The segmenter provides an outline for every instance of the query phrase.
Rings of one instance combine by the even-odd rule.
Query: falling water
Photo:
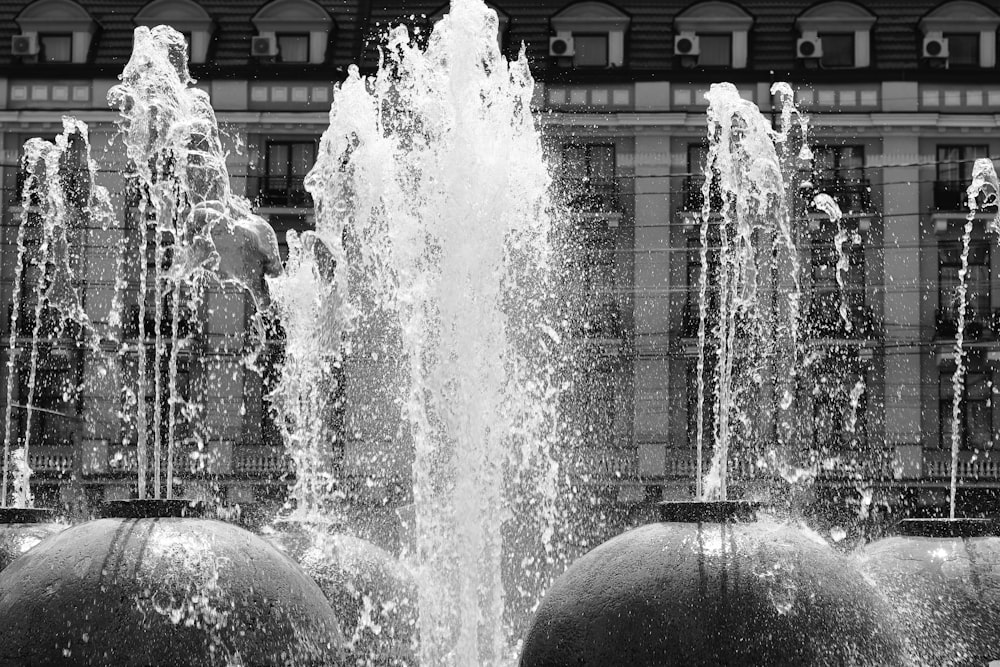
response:
[[[969,211],[963,228],[961,260],[958,291],[956,296],[958,308],[957,315],[957,326],[954,348],[955,369],[952,376],[953,397],[952,401],[950,495],[950,518],[955,519],[956,509],[958,456],[961,445],[961,404],[964,394],[966,369],[964,349],[964,338],[967,314],[968,278],[968,260],[972,232],[977,213],[981,207],[996,206],[1000,188],[1000,184],[992,161],[987,158],[979,158],[973,165],[972,181],[967,189],[967,200]],[[1000,233],[1000,212],[989,222],[989,230],[995,233]],[[980,203],[979,196],[984,195],[984,201]]]
[[[274,276],[281,270],[275,234],[265,221],[251,212],[249,201],[231,192],[226,160],[215,115],[206,92],[194,87],[187,68],[187,46],[181,33],[167,26],[135,29],[132,55],[121,76],[122,83],[110,90],[109,100],[122,111],[120,124],[129,160],[134,167],[139,200],[139,278],[137,356],[140,393],[145,390],[147,374],[146,337],[147,288],[152,281],[155,333],[152,369],[156,396],[154,425],[154,497],[172,496],[175,440],[178,416],[183,408],[177,389],[183,305],[187,312],[197,313],[210,286],[222,292],[222,297],[247,294],[255,304],[251,318],[256,352],[262,348],[264,331],[260,313],[265,297],[257,272],[261,266],[265,274]],[[137,398],[137,449],[140,499],[146,494],[147,447],[145,401],[141,394]],[[166,480],[161,472],[162,418],[159,407],[165,393],[167,407]],[[164,299],[169,294],[170,351],[164,350]],[[150,239],[154,243],[155,269],[150,277],[145,259]],[[254,370],[254,358],[246,359],[246,368]],[[152,221],[152,235],[147,239],[147,227]],[[166,356],[166,379],[161,366]],[[197,442],[203,448],[204,433]]]
[[[794,129],[805,138],[804,118],[795,110],[788,84],[776,84],[771,91],[781,106],[780,127],[776,130],[753,103],[743,99],[733,84],[714,84],[707,94],[709,151],[705,169],[701,231],[701,260],[698,375],[698,462],[703,448],[706,360],[709,353],[715,359],[713,376],[714,410],[711,436],[714,446],[712,464],[700,493],[703,499],[726,499],[730,444],[737,442],[759,450],[763,442],[782,445],[790,428],[784,415],[793,406],[798,350],[798,324],[801,294],[799,261],[789,209],[786,172],[808,154],[792,150]],[[717,323],[708,327],[708,247],[711,226],[718,225]],[[712,195],[717,192],[721,198],[721,209],[712,212]]]
[[[37,138],[26,141],[22,158],[26,176],[21,195],[21,215],[17,238],[17,258],[15,266],[4,423],[3,476],[0,491],[0,505],[6,506],[9,475],[15,474],[15,507],[31,506],[29,446],[33,436],[35,405],[41,347],[61,340],[74,325],[97,343],[77,288],[80,244],[72,235],[92,221],[107,224],[110,206],[106,190],[92,185],[96,168],[91,159],[87,125],[72,118],[63,118],[63,131],[52,143]],[[30,287],[34,308],[28,355],[27,394],[24,405],[13,405],[14,386],[19,375],[16,362],[23,291]],[[14,435],[13,412],[14,407],[26,411],[20,449],[12,456],[11,447]],[[33,279],[29,286],[25,272],[28,268]]]
[[[317,163],[306,181],[317,208],[316,233],[302,236],[300,253],[307,258],[321,248],[336,268],[335,291],[353,303],[371,303],[358,311],[388,313],[389,326],[398,328],[406,379],[398,391],[408,424],[403,436],[411,441],[415,536],[414,564],[418,574],[420,661],[426,665],[495,665],[507,662],[511,653],[503,622],[505,596],[501,574],[504,518],[516,524],[524,518],[512,514],[512,497],[542,496],[532,509],[539,517],[551,512],[552,459],[545,452],[554,430],[555,393],[537,363],[525,356],[535,340],[545,338],[546,322],[540,311],[549,255],[549,178],[530,106],[533,84],[524,55],[509,63],[498,51],[496,14],[475,0],[457,0],[434,30],[424,51],[413,43],[404,27],[391,32],[377,76],[363,79],[354,67],[336,94]],[[330,330],[346,330],[347,320],[338,315]]]
[[[846,296],[846,275],[849,269],[849,260],[844,246],[848,239],[848,235],[843,224],[843,214],[838,204],[829,194],[821,193],[815,196],[812,202],[813,207],[823,212],[836,226],[834,241],[835,250],[837,257],[835,271],[838,287],[839,305],[838,309],[841,319],[847,331],[851,331],[853,327],[848,311]]]

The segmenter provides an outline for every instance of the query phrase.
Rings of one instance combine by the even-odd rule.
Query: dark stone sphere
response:
[[[573,667],[619,665],[650,667],[710,665],[907,665],[905,647],[893,629],[890,611],[852,565],[809,530],[770,521],[751,523],[654,523],[614,537],[582,557],[554,582],[536,613],[522,648],[521,667]]]
[[[418,665],[417,650],[417,595],[415,581],[407,568],[389,552],[365,540],[343,533],[329,533],[322,527],[288,521],[276,524],[264,535],[289,554],[323,590],[341,623],[351,664],[367,667],[402,667]]]
[[[0,571],[2,571],[14,560],[25,553],[51,535],[58,533],[67,528],[68,524],[51,522],[29,523],[0,523]]]
[[[321,591],[296,564],[260,537],[220,521],[185,518],[108,518],[77,525],[47,539],[0,574],[0,665],[51,664],[86,665],[342,665],[342,637],[334,614]]]
[[[982,530],[986,523],[966,520],[928,520],[905,521],[901,534],[879,540],[866,546],[859,555],[862,568],[898,611],[899,621],[921,664],[941,666],[982,666],[1000,658],[1000,538]]]

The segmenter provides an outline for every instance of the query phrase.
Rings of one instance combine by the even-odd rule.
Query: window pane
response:
[[[269,144],[267,150],[267,170],[269,176],[283,176],[288,174],[288,167],[289,163],[288,156],[288,144]]]
[[[573,34],[575,55],[573,61],[574,66],[581,67],[606,67],[608,63],[608,38],[607,34],[589,35]]]
[[[949,67],[978,67],[980,62],[979,57],[979,33],[949,33],[944,35],[948,42],[949,53],[948,62]]]
[[[727,67],[732,66],[731,34],[728,33],[724,34],[699,34],[700,52],[698,59],[698,66],[714,67],[716,66]]]
[[[825,33],[820,35],[823,53],[821,64],[825,67],[853,67],[855,63],[854,58],[854,33]]]
[[[71,62],[72,58],[72,35],[47,35],[43,34],[39,36],[40,52],[40,59],[44,62]]]
[[[314,143],[296,143],[291,145],[291,173],[296,176],[305,176],[315,163],[315,153],[316,151]]]
[[[589,176],[592,183],[612,183],[614,180],[614,172],[615,168],[614,159],[614,147],[607,145],[592,145],[588,147],[589,149]]]
[[[563,172],[568,179],[573,180],[581,180],[587,176],[586,168],[585,151],[584,147],[579,145],[565,145],[563,152]]]
[[[282,62],[308,62],[309,50],[309,34],[279,34],[277,37],[279,52],[279,57]]]

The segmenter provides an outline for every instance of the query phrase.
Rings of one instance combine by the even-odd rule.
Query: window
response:
[[[974,338],[989,321],[991,312],[990,301],[990,258],[989,243],[982,241],[973,241],[970,245],[968,260],[966,307],[967,336]],[[957,240],[939,243],[939,252],[938,335],[944,337],[952,337],[956,334],[959,306],[959,294],[962,246],[962,242]]]
[[[201,6],[191,0],[155,0],[143,8],[135,17],[135,25],[152,28],[158,25],[169,25],[182,34],[187,42],[189,62],[197,64],[206,62],[209,45],[216,26],[215,22]]]
[[[570,206],[583,209],[608,211],[617,209],[617,192],[615,172],[615,148],[613,144],[595,144],[567,144],[563,146],[563,159],[562,172],[564,183]]]
[[[944,210],[961,210],[967,207],[966,189],[970,183],[975,159],[988,157],[988,147],[984,145],[939,145],[937,149],[937,178],[935,183],[934,202],[936,208]]]
[[[83,63],[87,61],[93,35],[96,33],[98,25],[84,8],[72,0],[35,0],[22,10],[15,19],[23,35],[36,37],[39,47],[38,61],[50,63]]]
[[[814,66],[817,61],[822,68],[858,68],[867,67],[871,65],[870,46],[870,32],[877,18],[860,4],[838,0],[816,5],[806,10],[796,18],[796,26],[802,38],[819,38],[823,54],[817,59],[800,56],[801,62],[807,66]]]
[[[261,37],[270,37],[276,41],[279,53],[279,61],[287,63],[300,63],[318,64],[326,62],[328,45],[331,33],[336,27],[333,20],[324,8],[311,0],[273,0],[259,10],[251,20]]]
[[[810,394],[812,398],[813,436],[815,449],[827,455],[839,453],[845,449],[854,450],[865,443],[867,413],[865,395],[866,383],[861,361],[854,350],[832,348],[822,352],[813,365]]]
[[[978,67],[980,60],[980,35],[976,33],[945,33],[944,36],[947,41],[949,50],[948,63],[949,68]]]
[[[730,67],[732,60],[732,34],[727,33],[723,34],[699,34],[700,50],[697,61],[698,66],[707,67]]]
[[[992,448],[992,381],[987,373],[970,371],[965,376],[963,396],[959,405],[958,436],[961,448],[973,450]],[[954,425],[952,409],[954,396],[953,385],[953,370],[942,371],[940,378],[940,412],[939,416],[940,430],[940,446],[944,449],[951,449]]]
[[[31,407],[40,409],[30,411],[30,445],[68,445],[73,443],[73,433],[78,427],[76,404],[78,392],[77,361],[73,352],[68,348],[61,348],[49,341],[39,342],[38,356]],[[19,400],[15,399],[17,404],[25,407],[18,409],[18,427],[22,438],[28,427],[28,401],[32,391],[28,365],[19,369]]]
[[[287,141],[269,141],[266,146],[265,165],[266,175],[263,181],[261,195],[263,205],[268,206],[291,207],[312,205],[304,186],[304,179],[316,161],[316,142],[312,140],[306,141],[289,140]]]
[[[849,68],[855,66],[855,35],[851,33],[820,33],[819,36],[821,40],[823,53],[819,63],[825,68]]]
[[[830,228],[823,228],[813,239],[811,250],[811,260],[813,288],[809,306],[807,326],[811,335],[818,338],[848,338],[858,336],[869,330],[870,323],[867,319],[865,299],[865,262],[863,246],[849,238],[842,246],[842,252],[848,264],[841,274],[844,285],[842,289],[838,277],[838,264],[840,260],[834,237],[835,231],[830,224]],[[841,311],[842,306],[846,307],[846,312]],[[845,314],[850,327],[845,322]]]
[[[748,50],[748,34],[754,18],[737,5],[727,2],[711,0],[693,5],[677,16],[674,22],[674,34],[693,33],[698,37],[700,53],[696,58],[692,56],[680,56],[682,64],[688,66],[745,68],[747,64]]]
[[[860,145],[824,145],[813,147],[813,184],[817,192],[822,192],[834,197],[844,214],[871,211],[871,206],[869,185],[864,175],[864,147]]]
[[[993,68],[996,64],[996,38],[997,30],[1000,25],[1000,15],[982,4],[968,0],[954,0],[938,6],[922,18],[919,23],[920,32],[924,39],[930,37],[948,39],[948,56],[944,63],[948,68]],[[920,39],[918,45],[922,53],[923,39]],[[932,58],[928,63],[935,63]]]
[[[565,67],[621,67],[624,63],[624,37],[630,23],[630,18],[620,10],[602,2],[586,1],[573,4],[551,18],[551,27],[554,34],[572,37],[574,45],[574,56],[557,58],[557,65]]]
[[[281,62],[290,63],[304,63],[308,62],[309,56],[309,34],[282,34],[277,34],[278,54]]]
[[[72,34],[41,34],[39,37],[39,45],[40,49],[39,58],[42,62],[54,63],[61,62],[72,62]]]
[[[608,63],[608,34],[580,34],[574,36],[574,47],[573,66],[578,67],[606,67]]]

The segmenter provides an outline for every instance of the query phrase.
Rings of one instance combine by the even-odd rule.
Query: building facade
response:
[[[813,186],[839,201],[849,239],[846,296],[852,327],[844,328],[831,295],[838,292],[833,229],[820,215],[802,209],[799,240],[808,268],[809,342],[816,350],[835,345],[844,360],[828,394],[849,396],[854,408],[848,424],[838,416],[816,420],[813,446],[835,462],[819,467],[821,480],[858,498],[940,504],[950,473],[952,375],[965,188],[975,159],[1000,154],[1000,85],[995,81],[1000,4],[994,1],[822,2],[802,8],[765,0],[685,2],[511,2],[497,4],[501,49],[511,57],[524,47],[535,77],[538,119],[561,178],[573,185],[563,203],[578,210],[589,323],[584,329],[588,379],[577,394],[577,409],[587,423],[590,483],[620,502],[691,495],[695,468],[693,418],[702,167],[706,134],[704,94],[713,81],[730,81],[766,115],[779,112],[771,86],[787,80],[812,123]],[[9,0],[0,7],[0,170],[3,186],[0,286],[3,387],[10,361],[13,291],[20,220],[21,147],[29,137],[54,138],[67,114],[89,123],[93,156],[122,217],[120,235],[141,234],[126,187],[129,168],[115,139],[117,115],[105,101],[130,53],[134,27],[169,23],[188,37],[191,69],[215,109],[232,149],[227,161],[234,191],[246,196],[283,239],[288,230],[310,228],[313,216],[303,179],[314,161],[336,84],[356,62],[364,73],[375,71],[381,34],[398,22],[424,36],[447,8],[437,2],[292,0],[164,0],[106,3],[95,0]],[[67,383],[80,385],[96,360],[52,346],[34,404],[44,408],[30,452],[40,495],[54,501],[76,482],[94,499],[129,496],[135,437],[121,418],[121,385],[130,383],[123,362],[109,362],[124,379],[76,392],[61,391]],[[198,451],[210,460],[185,479],[188,493],[210,493],[232,504],[276,498],[287,464],[264,398],[271,378],[245,373],[222,346],[214,373],[184,366],[188,384],[210,387],[202,397],[214,434]],[[968,489],[990,489],[1000,481],[994,434],[1000,415],[992,397],[1000,360],[1000,253],[982,215],[975,217],[969,260],[968,371],[961,410],[959,478]],[[382,438],[374,417],[354,423],[344,445],[345,476],[375,497],[405,494],[405,463],[364,470],[351,464],[351,449],[378,447]],[[90,236],[81,279],[91,283],[88,314],[100,323],[108,302],[108,237]],[[244,305],[223,298],[206,329],[235,341],[245,322]],[[878,462],[867,483],[848,472],[856,457]],[[27,388],[18,379],[11,401],[23,407]],[[811,410],[835,410],[816,399]]]

